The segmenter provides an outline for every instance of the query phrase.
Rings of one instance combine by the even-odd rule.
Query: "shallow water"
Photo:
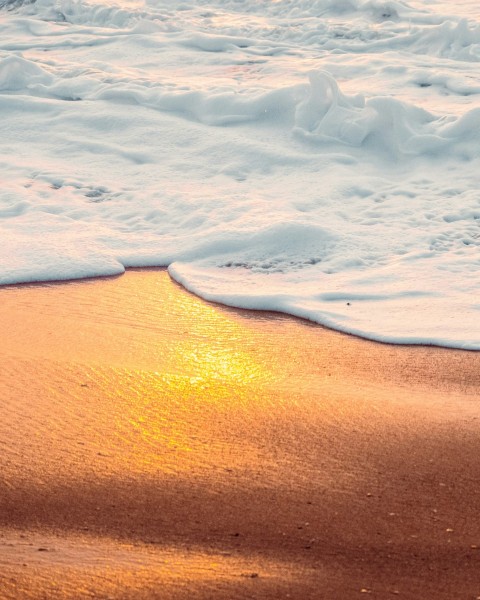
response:
[[[199,1],[91,2],[38,0],[34,3],[6,3],[0,13],[0,96],[3,184],[0,193],[1,283],[72,278],[120,273],[128,266],[167,266],[176,280],[203,297],[239,307],[278,310],[377,340],[480,349],[480,202],[479,198],[480,112],[480,20],[477,2],[362,0]]]
[[[478,380],[480,353],[379,344],[334,332],[288,316],[235,310],[209,304],[182,289],[163,272],[141,270],[118,277],[59,284],[8,286],[0,290],[0,597],[6,600],[109,598],[179,600],[246,599],[281,600],[355,597],[363,589],[372,589],[372,597],[438,598],[473,597],[479,588],[477,556],[480,534],[476,489],[480,474]]]

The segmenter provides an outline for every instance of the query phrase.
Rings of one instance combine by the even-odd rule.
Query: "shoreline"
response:
[[[125,267],[123,272],[117,274],[82,277],[62,280],[54,279],[4,284],[0,284],[0,290],[26,287],[51,286],[84,283],[92,283],[105,280],[115,280],[124,276],[128,273],[143,273],[166,272],[172,282],[188,294],[190,294],[206,303],[223,309],[237,311],[241,313],[252,313],[256,315],[280,315],[330,331],[376,344],[392,346],[435,348],[457,351],[477,353],[480,349],[470,348],[463,348],[458,346],[435,343],[392,341],[379,339],[358,333],[351,332],[345,329],[333,327],[306,317],[278,310],[268,309],[244,308],[207,299],[197,294],[171,276],[168,266]]]
[[[479,393],[480,356],[477,352],[420,346],[395,346],[367,341],[279,313],[264,314],[207,303],[182,289],[162,270],[134,270],[118,277],[71,282],[67,285],[25,284],[0,288],[0,319],[4,343],[0,349],[2,407],[0,411],[0,590],[6,599],[67,598],[186,598],[344,599],[348,597],[467,598],[479,596],[480,521],[476,504],[477,482],[480,478]]]

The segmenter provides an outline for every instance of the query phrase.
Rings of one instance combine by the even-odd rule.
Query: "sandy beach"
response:
[[[204,302],[172,282],[164,270],[132,271],[116,278],[0,288],[0,395],[0,599],[160,598],[165,599],[309,599],[344,600],[357,597],[452,600],[480,598],[480,432],[480,353],[429,347],[388,346],[354,338],[284,315],[234,310]]]

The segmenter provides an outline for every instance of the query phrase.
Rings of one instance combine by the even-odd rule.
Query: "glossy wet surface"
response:
[[[344,598],[366,593],[381,599],[397,592],[404,598],[469,598],[479,594],[480,530],[476,497],[480,471],[479,402],[480,354],[431,348],[394,347],[367,342],[280,315],[230,310],[203,302],[172,282],[165,271],[131,271],[118,279],[0,288],[0,320],[3,344],[0,350],[0,588],[5,598]]]

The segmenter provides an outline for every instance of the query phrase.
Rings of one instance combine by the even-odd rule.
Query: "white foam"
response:
[[[462,0],[454,6],[441,1],[345,0],[281,0],[269,3],[247,0],[85,2],[70,0],[38,0],[34,3],[0,2],[0,123],[2,187],[0,191],[0,284],[115,274],[130,266],[165,265],[176,280],[203,297],[235,306],[283,311],[375,340],[480,349],[480,141],[480,13],[474,0]]]

